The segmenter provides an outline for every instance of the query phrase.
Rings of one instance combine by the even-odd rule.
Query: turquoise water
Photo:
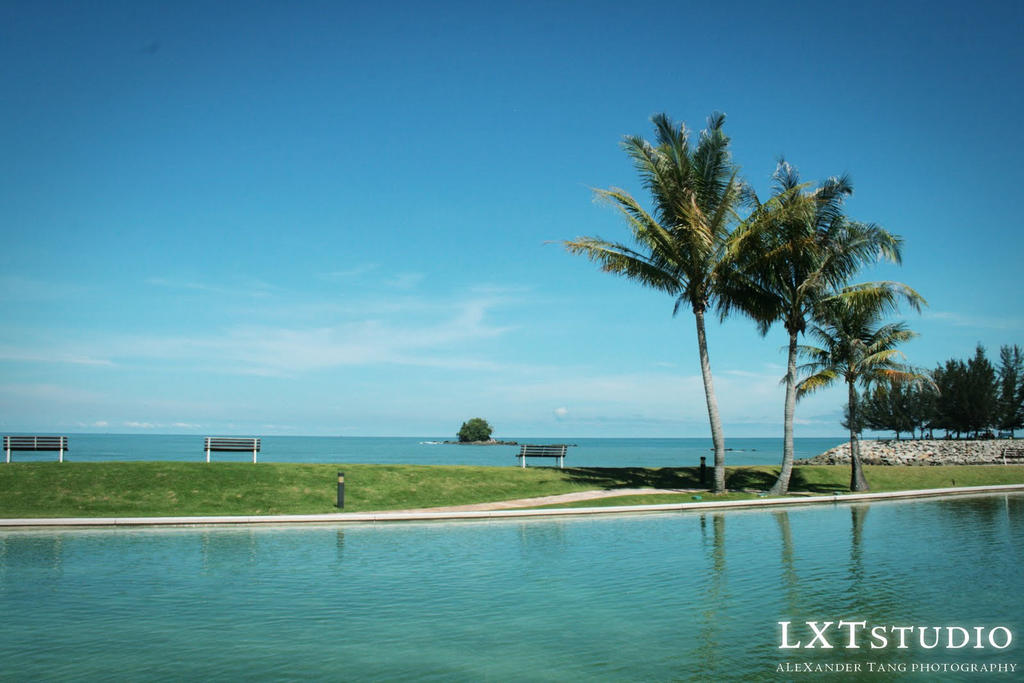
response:
[[[1019,638],[1024,638],[1024,494],[913,502],[797,507],[773,511],[696,512],[552,520],[262,528],[0,532],[0,678],[8,680],[388,680],[473,681],[831,680],[831,676],[777,673],[785,663],[861,665],[862,673],[845,680],[1014,680],[1018,675],[913,674],[910,666],[1024,664]],[[897,648],[846,650],[844,637],[833,636],[834,650],[780,650],[780,622],[832,621],[865,620],[871,625],[1006,627],[1015,638],[1007,649]],[[869,674],[871,664],[907,668],[906,674]]]
[[[479,465],[516,466],[518,448],[513,446],[464,446],[439,444],[444,438],[374,437],[323,437],[271,436],[262,438],[259,460],[265,462],[291,462]],[[517,439],[523,443],[572,443],[565,461],[567,466],[606,467],[646,467],[697,466],[701,455],[713,460],[710,439],[658,439],[566,438],[562,439]],[[178,435],[129,435],[79,434],[69,436],[68,461],[172,460],[177,461],[196,461],[205,459],[202,436]],[[731,465],[777,464],[781,459],[782,439],[747,438],[728,440],[727,463]],[[795,439],[796,458],[812,457],[842,442],[842,437]],[[56,459],[54,453],[14,453],[15,461]],[[214,453],[212,459],[244,461],[252,457],[243,453]]]

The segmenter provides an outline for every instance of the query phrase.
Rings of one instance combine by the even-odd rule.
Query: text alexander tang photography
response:
[[[1007,625],[928,625],[881,623],[875,624],[858,618],[803,622],[777,621],[777,649],[791,656],[809,655],[779,662],[774,667],[775,673],[794,674],[883,674],[906,673],[931,674],[1016,674],[1020,668],[1016,661],[1007,661],[1004,657],[1013,651],[1014,633]],[[810,655],[819,655],[831,650],[830,656],[823,660]],[[1004,656],[997,662],[990,658],[993,653]]]

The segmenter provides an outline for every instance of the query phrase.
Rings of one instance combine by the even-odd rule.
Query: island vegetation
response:
[[[493,429],[489,423],[482,418],[474,417],[464,422],[461,427],[457,435],[459,443],[484,442],[490,441]]]

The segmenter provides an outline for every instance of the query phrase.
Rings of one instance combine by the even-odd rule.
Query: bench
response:
[[[68,438],[64,436],[3,436],[3,448],[6,453],[6,463],[11,463],[11,451],[59,451],[59,460],[62,464],[64,452],[68,450]]]
[[[261,449],[261,442],[260,438],[235,438],[213,437],[205,437],[204,446],[206,461],[209,464],[211,451],[232,452],[251,452],[254,465],[257,461],[257,454]]]
[[[1010,464],[1011,462],[1020,464],[1024,464],[1024,448],[1006,448],[1002,450],[1002,464]]]
[[[566,444],[538,445],[522,444],[519,452],[516,457],[520,458],[521,466],[525,469],[527,457],[545,457],[558,458],[559,468],[564,468],[564,458],[568,447]]]

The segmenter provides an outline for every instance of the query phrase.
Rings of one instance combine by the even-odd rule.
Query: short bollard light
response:
[[[338,473],[337,496],[337,508],[344,508],[345,486],[345,478],[343,472],[339,471]]]
[[[704,486],[706,483],[706,473],[707,469],[706,464],[706,457],[701,455],[700,460],[699,472],[700,476],[700,483]]]

